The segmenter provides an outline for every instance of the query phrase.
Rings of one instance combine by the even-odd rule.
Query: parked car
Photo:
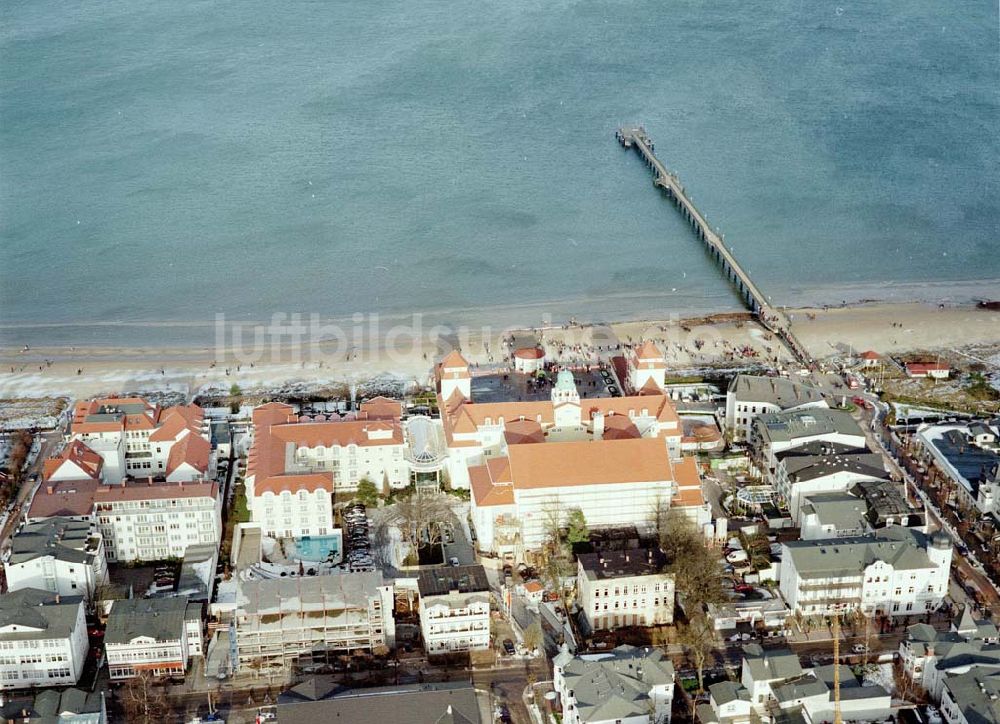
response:
[[[507,655],[512,655],[516,652],[516,648],[512,640],[508,638],[509,639],[504,639],[502,643],[504,650]]]
[[[854,654],[863,654],[867,652],[867,647],[863,644],[859,643],[852,646],[851,651]]]

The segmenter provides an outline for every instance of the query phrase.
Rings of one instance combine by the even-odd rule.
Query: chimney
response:
[[[54,493],[54,486],[50,481],[46,486],[46,491],[49,495]]]
[[[605,428],[605,422],[603,412],[598,411],[593,414],[592,420],[593,436],[595,440],[603,439]]]
[[[55,598],[55,603],[58,604],[61,602],[61,597],[59,593],[56,593]]]

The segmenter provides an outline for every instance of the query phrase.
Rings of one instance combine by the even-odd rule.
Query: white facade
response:
[[[74,597],[64,601],[57,595],[31,588],[5,594],[0,605],[0,690],[75,685],[82,673],[88,649],[87,630],[82,597]]]
[[[799,526],[804,525],[801,512],[804,501],[814,494],[844,493],[850,490],[859,482],[867,480],[877,480],[882,478],[861,473],[851,469],[831,470],[826,474],[803,480],[790,480],[783,464],[779,463],[775,471],[775,490],[787,503],[790,516]]]
[[[126,486],[110,486],[98,491],[95,500],[95,511],[99,528],[104,539],[106,556],[109,561],[144,561],[161,560],[171,557],[182,558],[188,546],[199,544],[220,544],[222,534],[221,503],[217,485],[212,483],[193,483],[180,485],[163,483],[149,485],[139,483]]]
[[[762,414],[812,408],[829,408],[828,404],[815,389],[797,382],[782,378],[766,378],[741,375],[735,378],[727,391],[725,423],[734,440],[738,441],[748,439],[754,418]]]
[[[658,572],[660,560],[650,549],[587,554],[578,557],[577,589],[578,603],[591,631],[612,630],[620,627],[665,625],[673,623],[675,596],[674,574]]]
[[[939,534],[930,539],[911,529],[888,528],[875,537],[796,542],[783,544],[780,584],[780,592],[791,610],[807,616],[825,615],[857,609],[867,614],[880,614],[891,617],[924,614],[938,609],[947,595],[952,549],[951,540]]]
[[[235,668],[241,672],[265,672],[278,669],[287,670],[310,659],[326,662],[328,655],[362,650],[370,652],[385,647],[390,649],[395,645],[394,606],[393,586],[384,583],[380,571],[290,579],[281,579],[246,582],[241,584],[233,631],[237,653]]]
[[[562,708],[562,721],[566,724],[670,724],[675,678],[672,663],[657,649],[620,646],[608,653],[571,656],[566,648],[553,660],[553,688],[558,693]]]
[[[462,594],[455,593],[421,596],[420,609],[421,632],[426,653],[437,654],[476,650],[488,650],[490,646],[490,618],[489,591],[476,593]]]
[[[131,599],[115,602],[112,607],[106,632],[105,647],[111,681],[127,680],[144,672],[154,677],[183,677],[192,655],[202,655],[200,606],[188,603],[185,597],[155,599]]]
[[[276,538],[297,538],[305,536],[323,536],[332,534],[334,529],[333,524],[332,499],[329,493],[320,487],[313,491],[303,488],[293,494],[290,490],[283,490],[277,494],[269,490],[256,497],[253,512],[253,521],[260,524],[265,535]]]
[[[14,591],[25,588],[32,588],[68,596],[89,596],[107,582],[108,574],[102,536],[88,524],[64,519],[50,519],[41,523],[27,525],[13,538],[11,551],[4,562],[8,591]],[[79,536],[65,532],[67,528],[79,530]],[[31,537],[40,539],[28,542]]]

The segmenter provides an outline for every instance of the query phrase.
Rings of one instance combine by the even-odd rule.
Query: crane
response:
[[[839,653],[840,645],[840,616],[836,612],[833,617],[833,653],[834,675],[834,724],[842,724],[841,708],[840,687]]]

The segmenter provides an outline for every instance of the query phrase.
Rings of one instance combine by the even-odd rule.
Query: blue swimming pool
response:
[[[342,558],[342,537],[338,534],[328,536],[315,536],[296,539],[296,550],[299,558],[304,561],[321,562],[327,561],[332,556],[332,562],[339,562]]]

